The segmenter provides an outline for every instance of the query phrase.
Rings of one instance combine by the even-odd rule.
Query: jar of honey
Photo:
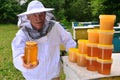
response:
[[[98,49],[98,44],[96,43],[89,43],[87,44],[88,48],[88,56],[91,57],[98,57],[99,50]]]
[[[100,30],[99,33],[99,44],[110,45],[112,45],[113,36],[114,32],[114,30]]]
[[[99,29],[89,29],[87,30],[88,34],[88,38],[89,42],[94,43],[99,43]]]
[[[97,59],[98,64],[97,68],[98,66],[98,73],[106,75],[109,75],[111,73],[111,69],[112,59],[108,60]]]
[[[78,53],[77,56],[77,65],[79,66],[86,67],[87,63],[86,57],[87,55],[86,54],[82,54]]]
[[[87,56],[86,58],[87,62],[87,66],[86,64],[87,68],[87,70],[93,71],[97,71],[97,65],[98,67],[97,58],[95,57],[91,57]]]
[[[69,48],[68,53],[68,57],[70,62],[75,62],[73,63],[77,62],[77,57],[78,49],[76,48]]]
[[[87,54],[87,46],[88,40],[87,40],[82,39],[78,40],[78,48],[79,52],[83,54]]]
[[[101,15],[99,16],[100,22],[100,30],[113,30],[114,25],[116,17],[116,15]]]
[[[26,64],[30,64],[30,63],[34,65],[36,65],[38,63],[37,58],[38,54],[38,50],[37,43],[33,41],[27,41],[26,44],[25,48],[24,61]]]
[[[107,60],[111,59],[112,53],[113,45],[103,45],[99,44],[98,47],[99,51],[98,58],[101,59]]]

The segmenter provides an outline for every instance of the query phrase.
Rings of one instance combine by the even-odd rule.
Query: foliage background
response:
[[[56,9],[53,12],[53,13],[56,17],[58,21],[63,22],[63,21],[67,22],[68,20],[68,22],[77,21],[99,21],[99,15],[102,14],[115,14],[117,18],[116,19],[116,23],[120,22],[120,0],[38,0],[41,1],[44,5],[45,7],[54,8]],[[22,5],[21,5],[18,3],[22,0],[0,0],[0,23],[12,23],[16,24],[17,22],[17,17],[16,15],[25,11],[26,11],[26,10],[28,3],[32,0],[23,0],[27,2]]]

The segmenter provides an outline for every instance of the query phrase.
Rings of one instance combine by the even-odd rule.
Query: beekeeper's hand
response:
[[[24,67],[28,69],[32,69],[38,66],[39,62],[34,63],[32,64],[33,63],[26,64],[24,60],[24,56],[22,56],[23,64]]]

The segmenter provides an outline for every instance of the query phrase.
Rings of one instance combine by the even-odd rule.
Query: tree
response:
[[[116,23],[120,22],[120,0],[105,0],[103,4],[105,7],[103,10],[104,12],[104,14],[115,14],[116,16]]]
[[[65,0],[64,5],[64,9],[65,11],[64,15],[66,16],[67,20],[69,20],[70,22],[71,18],[70,15],[71,17],[70,13],[70,9],[71,5],[70,4],[74,1],[72,0]]]
[[[20,6],[18,2],[14,0],[0,0],[0,23],[16,23],[17,16],[16,16],[21,10]]]
[[[50,0],[52,1],[46,0],[40,0],[44,5],[46,7],[50,8],[54,8],[55,10],[53,12],[57,19],[60,20],[64,18],[64,11],[65,13],[64,6],[64,0]]]
[[[101,15],[103,12],[104,7],[103,4],[104,0],[91,0],[91,4],[92,16],[94,17],[98,17],[100,13]]]
[[[72,0],[74,1],[70,2],[68,7],[66,7],[66,15],[68,16],[68,20],[72,20],[81,21],[89,21],[91,17],[91,10],[89,6],[89,0]]]
[[[98,20],[99,19],[99,15],[102,14],[115,14],[116,16],[116,23],[119,22],[120,22],[120,17],[119,19],[120,15],[120,0],[91,0],[92,16],[93,16],[95,20]]]

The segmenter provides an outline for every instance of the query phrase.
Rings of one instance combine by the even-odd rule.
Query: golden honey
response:
[[[83,54],[87,54],[87,46],[88,40],[87,40],[82,39],[78,40],[78,48],[79,52]]]
[[[98,65],[98,73],[106,75],[109,75],[111,72],[112,59],[108,60],[97,59]]]
[[[99,51],[98,58],[102,59],[107,60],[111,59],[112,53],[113,45],[103,45],[99,44],[98,47]]]
[[[79,66],[86,67],[87,63],[86,56],[86,54],[82,54],[78,53],[77,56],[77,65]]]
[[[68,53],[69,54],[68,57],[70,62],[75,62],[73,63],[77,62],[77,57],[78,49],[76,48],[69,48]]]
[[[100,30],[113,30],[114,25],[116,17],[116,15],[101,15],[99,16],[100,22]]]
[[[87,64],[86,67],[87,65],[87,70],[93,71],[97,71],[97,65],[98,67],[97,58],[95,57],[88,57],[87,55],[86,60],[87,60]]]
[[[88,34],[88,38],[89,42],[94,43],[98,43],[99,41],[99,29],[89,29],[87,30]]]
[[[88,48],[88,56],[93,57],[98,57],[99,50],[98,49],[98,44],[96,43],[89,43],[87,44]]]
[[[114,32],[114,30],[100,30],[99,33],[99,44],[112,45],[113,36]]]
[[[26,42],[25,50],[24,59],[24,60],[26,64],[32,63],[30,64],[35,64],[36,63],[37,65],[37,60],[38,50],[37,43],[33,41],[30,41]]]

